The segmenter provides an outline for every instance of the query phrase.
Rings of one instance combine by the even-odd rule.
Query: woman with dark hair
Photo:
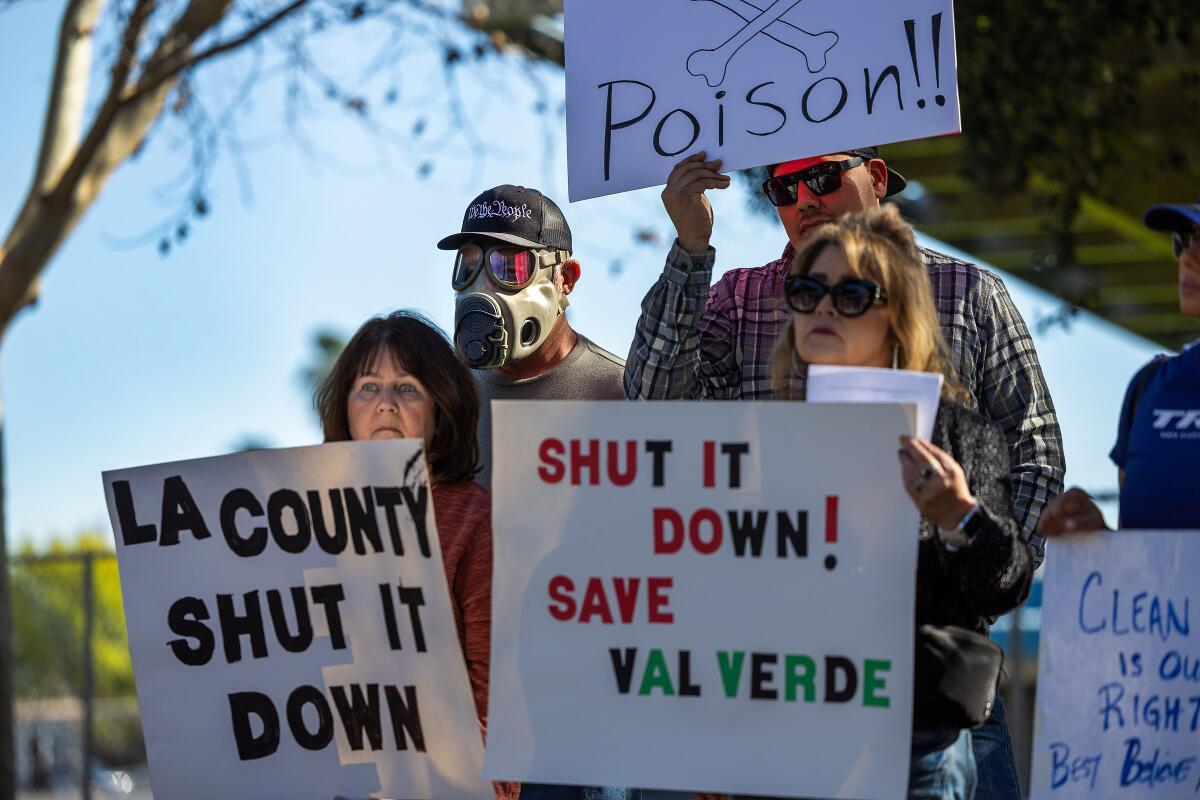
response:
[[[445,335],[430,321],[413,311],[398,311],[366,321],[353,336],[314,395],[326,442],[352,440],[418,438],[424,441],[440,548],[458,630],[481,726],[486,730],[490,644],[492,551],[491,500],[488,491],[471,480],[480,468],[476,430],[479,414],[479,396],[466,367],[461,364]],[[517,798],[520,784],[494,784],[499,798]]]
[[[940,328],[924,263],[911,230],[892,206],[846,216],[819,229],[794,260],[783,286],[783,299],[793,312],[777,343],[772,363],[773,386],[778,396],[803,398],[803,387],[797,379],[804,364],[894,368],[943,374],[944,386],[931,441],[901,436],[897,473],[921,515],[915,613],[917,632],[913,737],[908,798],[972,800],[977,774],[968,729],[987,718],[1000,666],[996,651],[988,669],[976,670],[943,655],[988,652],[993,646],[985,638],[991,618],[1017,607],[1027,597],[1034,565],[1013,516],[1007,450],[1001,429],[961,404],[968,398],[956,378]],[[934,680],[940,666],[945,672]]]

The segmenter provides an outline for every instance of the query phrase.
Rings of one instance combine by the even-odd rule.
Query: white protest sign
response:
[[[940,0],[566,0],[565,15],[569,197],[573,201],[664,183],[675,162],[699,149],[723,160],[726,171],[868,146],[960,131],[952,1]]]
[[[1124,531],[1053,539],[1047,548],[1031,790],[1034,800],[1082,798],[1200,798],[1200,629],[1193,628],[1193,608],[1200,608],[1200,531]]]
[[[458,798],[491,796],[491,788],[482,778],[482,741],[444,575],[432,500],[419,441],[337,443],[289,450],[263,451],[108,472],[103,477],[116,545],[140,710],[155,795],[178,800],[353,797]]]
[[[818,365],[809,365],[807,369],[806,398],[809,402],[826,403],[834,402],[875,403],[893,402],[911,404],[915,407],[916,417],[914,429],[918,437],[927,441],[931,439],[944,378],[941,374],[906,370]]]
[[[486,769],[487,777],[537,782],[834,798],[903,798],[908,777],[918,517],[898,478],[895,438],[909,429],[905,411],[897,405],[821,406],[796,403],[496,402],[494,485],[495,565],[492,668]]]

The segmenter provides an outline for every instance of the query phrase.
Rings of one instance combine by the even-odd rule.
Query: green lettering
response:
[[[646,670],[638,693],[643,696],[650,694],[655,687],[659,688],[665,696],[673,696],[675,692],[666,666],[664,657],[660,649],[651,649],[648,656]]]
[[[796,701],[796,686],[803,686],[804,692],[804,702],[813,702],[815,697],[814,679],[815,675],[815,665],[812,659],[805,655],[790,655],[785,656],[785,697],[787,701]],[[802,674],[797,674],[797,668],[802,668]]]
[[[726,697],[731,698],[736,696],[745,655],[744,651],[734,651],[730,661],[730,653],[718,650],[717,655],[721,676]]]
[[[890,660],[865,659],[864,667],[863,705],[885,708],[891,706],[889,697],[875,694],[878,691],[886,690],[886,678],[877,675],[878,672],[888,672],[891,668]]]

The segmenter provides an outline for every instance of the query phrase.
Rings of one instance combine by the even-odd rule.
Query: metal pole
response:
[[[94,743],[93,737],[94,674],[93,651],[92,647],[94,616],[94,559],[92,553],[84,553],[82,563],[83,573],[83,690],[82,753],[82,773],[81,794],[82,800],[92,800],[92,791],[90,770]]]

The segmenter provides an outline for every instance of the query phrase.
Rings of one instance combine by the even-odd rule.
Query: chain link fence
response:
[[[13,626],[16,762],[19,800],[130,798],[137,800],[151,798],[143,739],[126,636],[115,556],[110,552],[73,552],[44,555],[19,555],[9,559]]]

